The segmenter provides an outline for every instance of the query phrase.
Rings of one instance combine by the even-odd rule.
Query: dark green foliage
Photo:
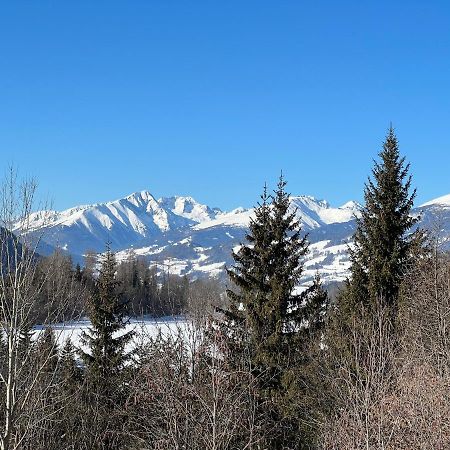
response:
[[[391,126],[379,156],[381,162],[376,162],[372,172],[374,178],[368,180],[365,189],[365,205],[361,212],[361,217],[357,219],[357,228],[354,238],[355,247],[350,252],[352,265],[351,270],[351,295],[353,302],[362,303],[369,308],[378,302],[382,306],[389,306],[396,315],[399,286],[409,264],[413,249],[416,248],[420,237],[419,233],[410,233],[411,229],[416,223],[418,219],[410,216],[416,191],[410,193],[411,185],[411,177],[409,173],[409,164],[405,164],[405,159],[400,156],[397,139]]]
[[[18,353],[22,355],[26,353],[33,344],[32,339],[34,332],[33,327],[29,321],[24,321],[19,332],[18,337],[19,341],[18,346]]]
[[[58,393],[63,404],[63,408],[60,414],[59,433],[56,448],[87,448],[87,442],[85,438],[87,433],[83,428],[83,420],[87,413],[87,408],[84,402],[88,397],[83,395],[83,389],[86,387],[83,383],[83,372],[76,359],[76,349],[68,338],[59,354],[58,376],[59,384]]]
[[[117,279],[121,284],[123,299],[129,302],[130,306],[130,312],[135,316],[148,315],[157,316],[184,314],[186,308],[189,291],[189,281],[186,276],[182,277],[163,271],[158,277],[158,268],[154,266],[149,267],[148,261],[144,258],[138,258],[132,251],[128,258],[117,266]]]
[[[189,293],[189,279],[185,276],[181,277],[167,273],[163,275],[161,287],[159,293],[159,302],[158,309],[159,315],[174,315],[184,313],[186,308],[187,300]]]
[[[81,276],[81,270],[78,265],[74,271],[72,258],[58,250],[49,256],[44,258],[40,258],[37,265],[35,277],[35,285],[39,286],[33,319],[34,323],[48,323],[64,321],[74,319],[80,317],[84,311],[87,294],[87,290]]]
[[[361,212],[361,217],[357,219],[357,227],[354,238],[354,247],[350,249],[351,267],[351,276],[338,296],[337,305],[333,313],[333,319],[328,333],[329,346],[335,354],[349,357],[349,338],[355,335],[355,322],[363,328],[373,322],[378,315],[388,319],[391,332],[395,331],[398,313],[399,291],[402,280],[421,245],[422,235],[421,231],[411,232],[418,219],[410,216],[416,191],[409,193],[411,186],[411,177],[408,173],[409,167],[404,158],[400,156],[397,139],[391,126],[379,156],[381,162],[375,162],[373,170],[373,179],[369,179],[365,188],[365,205]]]
[[[60,352],[59,375],[64,391],[70,395],[74,394],[79,389],[82,382],[82,371],[76,360],[76,350],[69,338]]]
[[[377,162],[365,187],[365,204],[357,221],[357,227],[354,237],[354,247],[350,249],[351,267],[351,276],[339,294],[326,331],[325,342],[327,350],[327,359],[323,369],[327,372],[331,418],[344,411],[345,420],[357,411],[363,416],[368,413],[368,399],[375,403],[376,396],[390,385],[401,344],[401,325],[399,316],[400,290],[404,279],[418,255],[422,244],[422,232],[412,230],[418,219],[410,216],[416,191],[411,192],[411,178],[408,165],[400,155],[396,136],[392,127],[388,132]]]
[[[313,284],[306,292],[305,295],[306,299],[304,307],[304,315],[308,322],[308,326],[304,328],[305,333],[313,338],[317,338],[325,329],[327,316],[329,305],[329,295],[322,285],[319,274],[316,274]]]
[[[54,333],[51,327],[46,327],[39,337],[36,344],[36,352],[39,359],[40,360],[38,364],[42,373],[52,376],[55,374],[58,363],[58,348]]]
[[[36,288],[36,300],[29,318],[30,326],[42,323],[52,323],[75,320],[88,313],[89,297],[96,294],[98,276],[96,268],[98,255],[91,253],[86,257],[86,266],[82,269],[79,263],[74,267],[70,257],[57,250],[52,254],[46,257],[40,257],[36,262],[33,284]],[[159,273],[156,266],[149,266],[149,262],[144,258],[137,257],[134,253],[130,253],[129,258],[117,265],[116,280],[121,285],[121,301],[128,304],[128,312],[130,316],[138,317],[144,315],[161,316],[182,314],[186,312],[190,290],[190,283],[187,277],[183,277],[165,272]]]
[[[75,270],[75,274],[74,276],[76,281],[79,283],[82,281],[83,277],[83,275],[80,264],[78,263],[77,262]]]
[[[149,268],[147,261],[142,258],[138,258],[132,252],[127,259],[117,266],[117,280],[120,281],[121,285],[123,299],[129,302],[130,310],[134,315],[153,314],[155,313],[158,296],[158,288],[155,268]]]
[[[50,449],[55,448],[63,431],[61,427],[63,412],[66,404],[64,398],[60,396],[60,381],[58,375],[58,348],[55,335],[51,327],[45,327],[39,334],[34,344],[28,350],[29,367],[23,388],[26,390],[27,402],[24,413],[21,417],[18,424],[19,432],[24,438],[20,448],[28,449],[35,448],[37,442],[44,444]],[[34,428],[33,432],[29,434],[28,429],[32,423],[39,423],[39,426]]]
[[[260,400],[265,412],[264,421],[261,425],[266,443],[271,448],[309,448],[309,436],[302,432],[301,401],[304,383],[299,383],[308,362],[307,351],[313,335],[317,338],[323,325],[323,316],[327,301],[326,292],[321,289],[319,280],[309,289],[297,294],[294,290],[299,283],[303,269],[301,261],[308,248],[306,237],[302,236],[296,212],[289,209],[289,196],[285,190],[286,182],[281,177],[271,203],[265,187],[260,203],[255,211],[255,219],[251,221],[247,245],[242,246],[238,252],[233,254],[236,265],[228,271],[231,280],[240,290],[236,292],[229,289],[228,294],[231,300],[231,309],[225,313],[231,324],[231,335],[247,343],[254,377],[258,380]],[[243,349],[242,343],[238,343],[237,348]]]
[[[126,344],[131,340],[133,335],[131,331],[116,335],[123,330],[127,322],[127,304],[123,302],[118,291],[118,282],[115,277],[116,271],[115,255],[108,248],[103,260],[94,292],[91,297],[89,307],[89,317],[92,325],[90,329],[82,334],[82,341],[89,349],[89,353],[81,351],[80,354],[86,366],[88,380],[96,390],[98,394],[106,399],[111,400],[111,395],[118,387],[118,378],[130,356],[125,351]]]
[[[89,317],[91,325],[87,332],[83,332],[81,339],[82,343],[88,347],[88,353],[80,350],[80,354],[85,366],[85,381],[82,394],[84,410],[85,414],[80,418],[82,427],[85,431],[83,439],[87,448],[95,448],[110,449],[123,448],[124,436],[120,429],[125,425],[126,419],[124,408],[127,395],[129,370],[126,366],[132,355],[124,349],[133,337],[133,331],[124,332],[124,328],[128,320],[127,312],[128,304],[122,300],[119,290],[119,283],[116,279],[116,271],[117,267],[114,253],[107,247],[89,304]]]

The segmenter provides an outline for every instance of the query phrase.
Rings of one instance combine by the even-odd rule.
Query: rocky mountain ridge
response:
[[[232,264],[231,252],[244,242],[249,222],[253,215],[253,209],[238,208],[227,212],[200,203],[191,197],[166,197],[157,199],[148,191],[141,191],[111,202],[74,207],[64,211],[38,211],[30,217],[30,228],[33,235],[40,238],[47,248],[61,248],[79,262],[88,251],[102,252],[107,241],[117,253],[119,259],[128,258],[131,252],[148,260],[149,264],[156,264],[163,270],[178,274],[187,274],[193,277],[212,276],[220,277],[224,275],[226,266]],[[331,207],[328,202],[309,196],[291,196],[291,205],[311,243],[309,252],[305,260],[305,282],[309,282],[318,270],[325,282],[342,281],[348,276],[349,263],[347,252],[355,227],[355,216],[359,214],[360,204],[350,201],[339,207]],[[450,235],[450,194],[425,203],[413,210],[413,214],[421,216],[420,226],[440,233],[444,247]]]

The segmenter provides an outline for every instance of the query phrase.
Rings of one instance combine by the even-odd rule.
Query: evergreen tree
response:
[[[399,294],[402,281],[422,242],[421,231],[411,232],[418,219],[410,216],[416,191],[411,191],[411,178],[408,165],[400,155],[397,138],[391,126],[379,155],[380,161],[375,163],[371,175],[365,187],[365,204],[357,221],[357,227],[354,237],[354,247],[350,249],[351,267],[351,276],[339,295],[325,337],[328,361],[327,367],[330,391],[329,395],[332,413],[345,410],[346,406],[342,399],[355,397],[356,392],[371,392],[371,397],[384,382],[391,379],[399,342],[398,335],[398,320]],[[366,410],[365,397],[361,396],[351,408]],[[349,375],[345,382],[340,381],[343,366]]]
[[[265,185],[261,200],[254,212],[256,218],[250,220],[249,233],[245,236],[248,244],[241,247],[238,252],[233,252],[233,258],[235,262],[235,266],[227,270],[230,279],[239,289],[238,293],[228,289],[227,294],[231,301],[231,308],[227,313],[228,317],[240,323],[245,319],[247,327],[252,330],[251,338],[255,347],[262,340],[265,317],[260,307],[266,303],[265,297],[269,294],[269,284],[268,286],[270,259],[269,246],[271,242],[270,208],[269,203],[270,199]]]
[[[50,377],[54,377],[58,363],[58,348],[55,336],[53,331],[51,327],[46,327],[44,331],[40,336],[37,342],[36,349],[36,353],[40,361],[39,365],[41,373]]]
[[[27,388],[29,397],[28,401],[30,406],[33,405],[27,413],[32,417],[35,415],[35,420],[39,420],[39,426],[35,431],[33,436],[28,436],[23,444],[25,448],[29,448],[29,444],[34,444],[37,442],[47,443],[48,448],[53,448],[51,443],[58,442],[63,430],[60,427],[60,421],[64,407],[64,399],[59,395],[58,362],[58,347],[55,335],[51,327],[46,327],[39,335],[33,349],[33,355],[30,362],[31,368],[31,376],[29,380]],[[29,422],[24,420],[21,426],[26,428]],[[28,445],[26,444],[27,438],[30,441]]]
[[[18,345],[18,354],[22,354],[28,351],[33,344],[32,339],[34,332],[31,322],[28,320],[23,322],[18,335],[19,342]]]
[[[76,358],[75,359],[76,353],[75,348],[70,339],[67,339],[65,344],[60,353],[59,376],[62,382],[64,390],[70,395],[74,394],[79,387],[81,383],[82,379],[82,375],[81,370],[77,363]]]
[[[81,267],[79,263],[76,264],[74,279],[75,277],[76,282],[81,283],[81,282],[83,278],[83,273],[81,269]]]
[[[116,272],[116,262],[114,253],[108,247],[102,262],[98,279],[96,283],[94,292],[91,296],[89,307],[89,317],[92,325],[87,332],[82,333],[82,343],[89,347],[89,352],[80,352],[87,369],[88,382],[93,385],[98,395],[102,396],[107,401],[112,401],[111,395],[119,386],[118,378],[129,356],[125,351],[125,346],[131,339],[133,335],[132,330],[117,336],[117,333],[124,329],[127,322],[127,304],[123,302],[118,291],[118,283],[115,278]]]
[[[411,233],[411,229],[418,220],[410,215],[416,191],[409,192],[411,188],[411,177],[409,173],[409,164],[405,164],[405,158],[400,156],[396,134],[391,126],[379,156],[381,162],[376,162],[372,172],[374,178],[368,180],[365,189],[365,205],[361,212],[361,217],[357,219],[357,227],[354,239],[354,247],[350,252],[352,266],[351,271],[350,296],[353,303],[361,303],[370,309],[376,305],[387,306],[395,318],[397,307],[399,287],[412,256],[413,250],[420,241],[420,232]]]
[[[82,370],[76,359],[76,350],[69,337],[60,351],[58,374],[59,386],[59,395],[62,400],[63,407],[60,417],[58,439],[59,448],[73,448],[74,445],[81,448],[89,448],[86,443],[86,430],[82,429],[85,416],[90,412],[82,400],[92,400],[87,396],[83,399],[83,377]],[[91,417],[89,420],[94,421]]]
[[[148,313],[155,314],[157,310],[159,295],[158,283],[157,276],[157,266],[148,267],[147,263],[143,272],[143,285],[145,302],[145,313],[148,314]]]
[[[304,294],[307,298],[304,305],[304,314],[308,321],[308,326],[304,328],[306,334],[316,343],[320,341],[320,336],[325,330],[327,314],[330,304],[328,292],[323,287],[319,274],[317,273],[314,279],[313,284]]]
[[[258,384],[260,408],[264,410],[264,444],[273,449],[293,449],[308,448],[310,441],[302,426],[301,407],[302,387],[300,382],[302,371],[307,361],[306,352],[313,331],[319,330],[323,319],[320,311],[323,307],[319,302],[327,303],[327,298],[318,281],[309,289],[299,294],[295,292],[303,272],[302,260],[308,249],[307,239],[302,234],[295,210],[290,209],[289,195],[285,191],[286,181],[281,177],[273,198],[269,197],[265,188],[255,212],[255,219],[251,220],[247,237],[248,244],[233,254],[236,264],[228,272],[231,280],[240,289],[236,292],[229,289],[228,294],[231,300],[231,307],[226,316],[231,322],[231,335],[248,343],[252,371]]]

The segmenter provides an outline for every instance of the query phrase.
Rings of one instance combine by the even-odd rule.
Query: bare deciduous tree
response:
[[[334,399],[335,414],[324,426],[322,449],[359,449],[388,448],[389,434],[380,433],[390,421],[389,417],[380,413],[379,406],[383,399],[390,393],[395,381],[395,374],[393,368],[395,358],[394,343],[391,332],[392,327],[389,321],[389,313],[386,308],[380,307],[375,314],[365,315],[362,306],[359,314],[355,314],[351,322],[350,335],[346,335],[348,330],[342,333],[337,323],[337,330],[330,339],[336,339],[336,343],[330,342],[329,365],[330,383],[331,387],[330,392]]]
[[[194,324],[185,324],[176,330],[168,330],[146,342],[143,348],[144,358],[133,382],[133,394],[127,403],[131,418],[130,429],[141,447],[160,450],[179,449],[206,450],[256,449],[259,439],[257,427],[255,394],[256,382],[249,370],[249,365],[238,368],[230,366],[226,340],[213,330],[208,330],[204,324],[200,329]]]
[[[323,427],[322,449],[374,449],[401,450],[444,449],[450,447],[450,423],[449,419],[450,387],[450,263],[448,255],[440,251],[438,234],[432,234],[429,247],[404,279],[400,295],[397,335],[392,336],[382,316],[374,317],[370,320],[354,319],[350,330],[332,335],[337,341],[329,343],[330,373],[336,376],[330,380],[332,395],[335,401],[334,414],[326,420]],[[340,337],[349,345],[340,346]]]
[[[47,352],[37,351],[33,328],[37,303],[45,283],[52,275],[50,270],[37,276],[38,249],[40,237],[33,234],[33,209],[37,182],[31,180],[20,182],[15,171],[11,168],[0,189],[0,331],[4,344],[0,376],[0,386],[2,406],[0,429],[0,450],[26,448],[26,443],[37,429],[42,429],[44,423],[54,418],[58,408],[49,407],[48,396],[50,392],[56,392],[54,388],[58,382],[56,376],[57,357],[56,340],[51,341]],[[45,219],[45,214],[39,219]]]

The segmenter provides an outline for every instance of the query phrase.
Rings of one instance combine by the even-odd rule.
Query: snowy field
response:
[[[187,338],[194,336],[195,332],[192,323],[182,316],[170,316],[157,318],[144,317],[140,319],[131,319],[124,329],[119,335],[132,330],[135,332],[134,338],[127,348],[129,350],[136,345],[158,335],[159,332],[164,336],[179,336],[180,334]],[[73,345],[86,351],[87,349],[81,345],[81,336],[83,331],[88,329],[91,325],[89,319],[83,319],[64,323],[52,324],[51,327],[55,335],[59,348],[63,347],[66,341],[70,339]],[[47,326],[35,326],[36,334],[36,338]]]

